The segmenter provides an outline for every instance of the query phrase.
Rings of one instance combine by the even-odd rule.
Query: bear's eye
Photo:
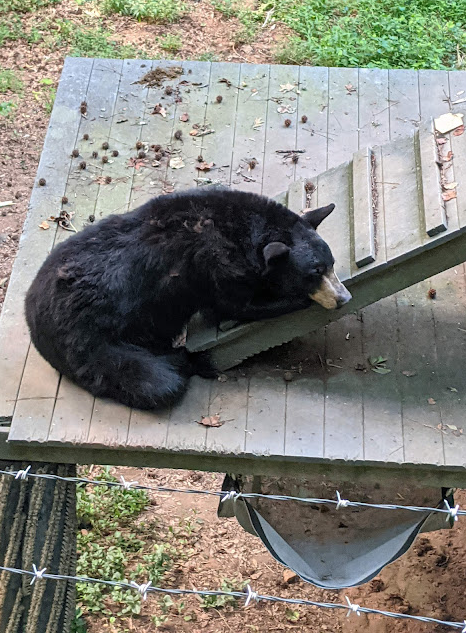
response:
[[[310,271],[310,276],[312,277],[319,276],[319,277],[323,275],[325,271],[325,268],[322,266],[318,266]]]

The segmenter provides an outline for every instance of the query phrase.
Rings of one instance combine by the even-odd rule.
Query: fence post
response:
[[[2,475],[0,479],[0,566],[31,570],[34,563],[38,569],[47,568],[47,572],[65,575],[75,575],[76,561],[76,484],[67,482],[29,477],[23,479]],[[38,579],[32,584],[29,576],[0,572],[0,633],[69,633],[71,623],[75,615],[75,582]],[[24,470],[31,464],[31,472],[66,476],[76,476],[76,465],[12,462],[0,461],[0,469],[12,471]]]

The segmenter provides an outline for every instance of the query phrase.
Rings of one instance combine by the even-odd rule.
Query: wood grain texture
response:
[[[396,290],[408,278],[421,278],[423,270],[436,271],[442,262],[458,263],[446,246],[432,250],[428,260],[397,266],[390,275],[383,271],[385,261],[401,256],[403,249],[420,247],[424,221],[398,211],[418,203],[423,184],[417,177],[412,133],[422,120],[446,112],[445,95],[465,89],[463,73],[310,68],[182,62],[183,75],[153,88],[134,83],[149,69],[181,62],[129,60],[69,60],[66,65],[41,164],[48,163],[48,143],[52,141],[65,162],[61,173],[47,172],[49,188],[35,189],[29,221],[11,283],[0,328],[0,369],[7,368],[7,381],[0,386],[5,402],[1,416],[17,407],[8,450],[37,450],[36,454],[96,461],[273,473],[296,472],[337,468],[348,477],[358,476],[353,466],[377,465],[385,477],[385,463],[415,478],[411,464],[424,467],[422,478],[457,481],[466,462],[466,448],[463,432],[463,394],[460,358],[464,355],[463,323],[465,279],[463,266],[371,306],[342,320],[305,337],[317,367],[285,383],[282,372],[264,372],[261,358],[249,365],[248,374],[221,382],[194,377],[181,404],[158,414],[134,411],[108,401],[97,400],[57,375],[29,345],[28,336],[14,312],[31,276],[54,243],[54,231],[36,233],[52,188],[56,201],[66,191],[78,230],[84,227],[93,209],[97,217],[124,212],[158,193],[196,185],[194,178],[207,176],[242,189],[270,194],[284,192],[296,177],[317,184],[311,205],[337,202],[336,211],[318,228],[335,253],[339,275],[350,280],[355,275],[354,252],[364,224],[348,202],[359,186],[348,166],[334,170],[334,180],[315,175],[352,158],[353,152],[374,146],[377,170],[378,211],[374,223],[373,246],[378,258],[367,267],[383,265],[367,300],[374,300],[381,289]],[[171,170],[166,159],[158,169],[148,161],[137,169],[128,164],[138,138],[148,145],[158,143],[180,154],[186,166],[181,170]],[[90,160],[90,152],[106,139],[120,154],[103,166]],[[459,187],[458,202],[446,207],[449,233],[466,214]],[[295,334],[302,316],[291,315],[270,335],[285,339],[287,330]],[[290,204],[297,212],[308,203],[301,183],[291,189]],[[387,357],[388,375],[371,372],[367,359],[372,356]],[[210,124],[216,133],[197,139],[188,136],[193,123]],[[74,108],[85,98],[97,117],[83,120]],[[277,149],[304,149],[296,165],[276,153]],[[198,153],[219,168],[205,174],[196,170]],[[219,415],[223,426],[210,428],[199,424],[203,416]],[[462,136],[453,137],[451,148],[461,157],[466,150]],[[167,118],[150,114],[158,101],[166,105]],[[88,183],[102,173],[113,177],[110,185]],[[166,84],[180,90],[181,103],[165,94]],[[375,147],[404,136],[401,149]],[[19,341],[18,352],[10,345],[9,322]],[[437,287],[438,299],[434,302],[426,297],[429,286]],[[383,219],[388,204],[396,205],[398,213]],[[72,145],[79,146],[81,157],[70,159]],[[244,352],[251,348],[254,338],[244,337]],[[77,168],[81,158],[89,164],[84,174]],[[59,141],[58,130],[67,129],[67,141]],[[257,166],[248,172],[247,161],[255,157]],[[189,112],[189,123],[178,120],[182,112]],[[278,113],[279,105],[290,106],[290,113]],[[182,140],[173,138],[175,129],[182,129]],[[322,311],[322,327],[332,317]],[[369,164],[365,163],[366,200]],[[58,232],[56,240],[66,239],[67,233]],[[460,253],[465,240],[455,242]],[[84,132],[91,136],[87,143],[81,138]],[[355,306],[361,299],[355,289]]]

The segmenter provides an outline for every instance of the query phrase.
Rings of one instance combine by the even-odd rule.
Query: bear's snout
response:
[[[319,288],[311,294],[309,295],[312,300],[317,302],[325,308],[331,310],[340,308],[350,301],[352,295],[340,281],[332,268],[332,269],[323,275],[321,284]]]

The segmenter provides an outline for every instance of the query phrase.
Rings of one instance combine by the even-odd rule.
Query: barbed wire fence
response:
[[[466,633],[466,619],[461,622],[447,621],[432,617],[392,612],[368,607],[353,603],[345,596],[346,603],[328,603],[296,598],[288,598],[261,594],[247,585],[245,591],[207,590],[166,588],[154,586],[150,582],[139,584],[134,581],[128,582],[120,582],[97,578],[55,574],[34,564],[31,570],[0,566],[0,571],[31,578],[30,585],[47,580],[58,582],[96,584],[137,592],[144,601],[151,594],[161,594],[177,596],[196,595],[201,597],[216,596],[227,596],[244,601],[244,606],[248,607],[253,603],[265,602],[314,607],[336,611],[346,611],[346,615],[377,615],[400,620],[408,620],[425,623],[439,625]],[[123,476],[117,481],[64,476],[48,473],[32,472],[29,466],[18,470],[0,470],[0,476],[11,477],[20,481],[25,481],[30,478],[46,479],[89,486],[104,486],[110,488],[116,487],[127,490],[143,490],[162,493],[174,493],[196,495],[206,495],[218,497],[220,501],[244,499],[263,498],[279,501],[290,501],[313,504],[335,506],[336,510],[352,507],[361,508],[374,508],[382,510],[402,510],[426,513],[440,513],[446,516],[446,521],[458,521],[458,517],[466,515],[466,510],[461,510],[458,504],[452,508],[445,499],[444,506],[435,508],[416,506],[405,506],[398,504],[376,504],[354,501],[343,498],[337,490],[334,499],[311,498],[257,493],[245,493],[233,491],[222,491],[202,490],[143,485],[135,481],[126,481]]]

